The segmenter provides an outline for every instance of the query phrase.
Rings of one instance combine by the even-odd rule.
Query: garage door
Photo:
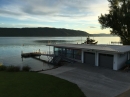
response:
[[[113,55],[107,54],[99,54],[99,66],[105,67],[113,69]]]
[[[84,55],[84,63],[88,64],[89,65],[95,65],[95,53],[89,52],[85,52]]]

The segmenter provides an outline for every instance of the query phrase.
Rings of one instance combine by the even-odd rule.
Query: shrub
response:
[[[0,67],[0,71],[4,71],[8,68],[6,66],[2,65]]]
[[[20,71],[20,67],[18,66],[8,66],[7,69],[8,72],[16,72]]]
[[[31,68],[28,66],[23,66],[22,69],[22,71],[27,71],[25,72],[30,71]]]

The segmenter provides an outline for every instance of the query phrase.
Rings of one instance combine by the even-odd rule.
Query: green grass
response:
[[[8,68],[6,66],[2,65],[0,65],[0,71],[4,71]]]
[[[58,78],[50,75],[41,74],[33,72],[0,72],[0,97],[85,97],[84,95],[78,87],[74,84],[65,80],[61,79]]]
[[[6,67],[6,70],[9,72],[19,72],[20,71],[20,67],[18,66],[10,66]]]

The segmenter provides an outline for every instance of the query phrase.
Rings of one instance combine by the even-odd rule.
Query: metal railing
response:
[[[32,51],[32,53],[36,53],[47,54],[54,54],[54,52],[52,51],[44,51],[34,50],[36,51]],[[25,52],[21,51],[21,55],[22,54]]]

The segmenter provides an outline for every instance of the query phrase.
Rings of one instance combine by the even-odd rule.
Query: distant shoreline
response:
[[[95,35],[91,36],[93,35],[90,35],[86,36],[0,36],[1,37],[89,37],[87,36],[92,37],[119,37],[117,36],[108,35],[104,36],[106,35],[102,36],[97,36]]]
[[[95,34],[91,34],[84,31],[70,29],[60,28],[49,28],[47,27],[41,28],[37,27],[39,28],[0,28],[0,37],[89,37],[87,36],[94,37],[117,37],[119,36],[108,34],[103,33]]]
[[[60,28],[62,29],[56,28],[50,28],[44,27],[46,28],[0,28],[0,37],[74,37],[78,36],[76,37],[81,36],[79,37],[84,36],[88,36],[88,33],[84,31],[70,29],[66,29]]]

